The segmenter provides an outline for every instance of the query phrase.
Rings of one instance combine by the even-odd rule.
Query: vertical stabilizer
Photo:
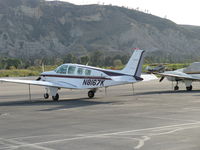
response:
[[[120,71],[124,74],[140,77],[141,75],[143,62],[144,54],[144,50],[134,50],[134,51],[131,57],[126,65],[124,69],[123,69]]]

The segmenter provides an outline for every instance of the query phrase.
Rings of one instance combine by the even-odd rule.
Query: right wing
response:
[[[163,73],[157,73],[158,75],[170,77],[174,77],[180,79],[185,80],[189,79],[187,80],[200,80],[200,77],[192,76],[188,74],[182,72],[176,71],[167,71]]]
[[[0,81],[3,82],[9,82],[23,84],[35,85],[42,86],[54,87],[59,88],[66,88],[73,89],[78,88],[74,85],[66,82],[60,81],[55,82],[43,81],[27,80],[12,79],[8,79],[0,78]]]

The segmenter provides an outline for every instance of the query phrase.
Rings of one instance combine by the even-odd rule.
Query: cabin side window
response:
[[[68,65],[63,65],[57,68],[59,69],[56,69],[56,73],[65,74],[66,74],[68,67]]]
[[[85,71],[85,75],[88,76],[92,75],[91,74],[91,70],[86,69]]]
[[[76,69],[76,67],[74,66],[69,66],[68,70],[68,74],[74,74]]]
[[[77,75],[82,75],[84,70],[82,68],[78,68],[77,71]]]

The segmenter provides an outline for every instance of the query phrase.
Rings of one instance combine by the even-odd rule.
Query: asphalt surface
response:
[[[44,88],[36,86],[31,86],[31,97],[32,101],[29,101],[28,90],[28,86],[26,85],[7,83],[0,83],[0,150],[5,150],[9,149],[16,150],[79,150],[132,150],[136,149],[147,150],[200,150],[200,87],[199,83],[193,83],[194,91],[186,93],[184,84],[180,84],[180,91],[176,92],[172,91],[172,83],[164,80],[161,84],[156,79],[155,81],[145,82],[134,84],[134,94],[132,90],[132,85],[126,85],[108,88],[106,95],[104,89],[99,90],[94,99],[87,99],[87,90],[78,91],[64,90],[59,91],[60,95],[60,102],[54,102],[50,99],[45,101],[43,98]]]

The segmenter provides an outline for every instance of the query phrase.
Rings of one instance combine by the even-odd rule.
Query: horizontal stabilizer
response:
[[[142,73],[141,78],[143,78],[143,81],[147,81],[159,79],[153,74],[143,74]]]
[[[118,82],[136,82],[135,78],[132,76],[115,76],[110,78],[113,79],[111,80]]]

